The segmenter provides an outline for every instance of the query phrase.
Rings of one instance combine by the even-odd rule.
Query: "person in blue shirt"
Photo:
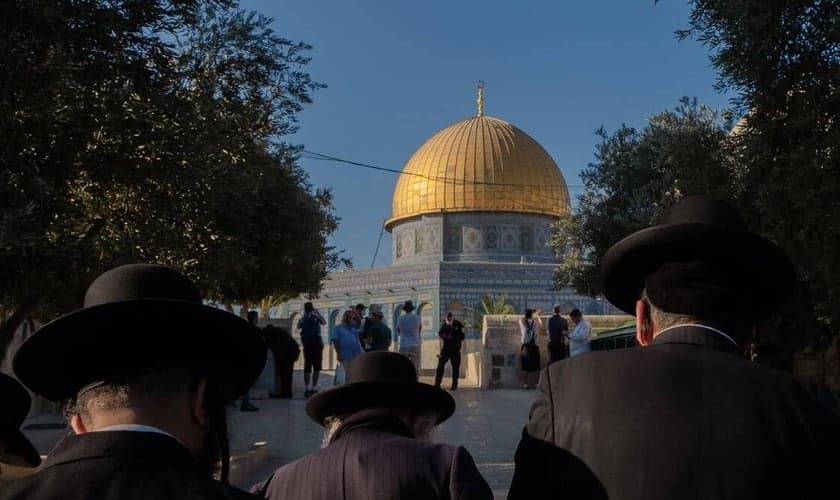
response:
[[[342,321],[333,328],[330,339],[336,353],[338,361],[343,365],[364,352],[358,336],[358,331],[352,323],[354,316],[353,310],[346,310],[342,317]],[[342,383],[341,378],[338,374],[341,369],[337,368],[336,384]]]

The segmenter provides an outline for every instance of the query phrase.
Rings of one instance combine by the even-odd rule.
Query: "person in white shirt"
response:
[[[406,300],[402,308],[405,313],[397,319],[396,329],[399,346],[399,353],[409,358],[414,365],[418,373],[420,373],[421,361],[421,332],[422,326],[420,316],[411,312],[416,308],[411,300]]]
[[[571,319],[576,325],[574,329],[568,336],[570,341],[569,345],[570,357],[587,352],[591,351],[590,342],[590,337],[592,328],[590,323],[583,317],[579,309],[575,309],[569,313]]]

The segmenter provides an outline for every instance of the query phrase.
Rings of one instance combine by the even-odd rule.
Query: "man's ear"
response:
[[[209,426],[209,420],[208,413],[205,401],[206,400],[207,382],[207,378],[201,378],[198,382],[195,390],[192,395],[190,409],[190,414],[192,421],[202,429],[207,429]]]
[[[647,346],[652,342],[654,334],[652,321],[650,314],[650,305],[645,299],[639,299],[636,303],[636,339],[639,346]]]
[[[87,433],[88,431],[87,427],[82,420],[81,416],[78,414],[74,414],[71,416],[70,423],[71,427],[74,433],[78,435]]]

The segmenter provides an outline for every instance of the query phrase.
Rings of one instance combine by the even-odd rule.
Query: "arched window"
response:
[[[421,303],[417,310],[417,314],[421,317],[421,334],[423,338],[434,336],[436,337],[437,332],[434,327],[435,323],[435,313],[433,304],[429,303]]]

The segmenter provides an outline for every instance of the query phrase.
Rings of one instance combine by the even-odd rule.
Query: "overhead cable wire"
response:
[[[473,181],[451,177],[433,176],[383,167],[344,159],[328,155],[307,150],[303,150],[303,153],[310,155],[308,159],[337,162],[364,168],[393,173],[420,177],[429,180],[443,182],[476,185],[484,185],[500,187],[526,187],[541,188],[546,186],[539,184],[520,184],[480,181]],[[586,186],[574,185],[566,185],[567,188],[582,189]]]
[[[379,235],[370,268],[373,269],[375,264],[376,258],[377,258],[383,234],[385,230],[385,223],[383,222]]]

